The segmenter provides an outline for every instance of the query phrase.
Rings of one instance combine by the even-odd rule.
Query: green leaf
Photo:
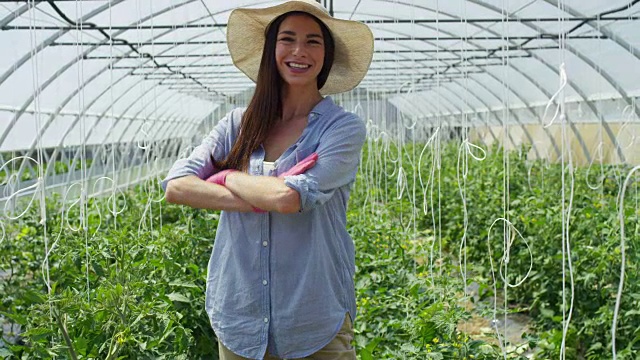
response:
[[[24,299],[26,299],[31,303],[37,304],[42,303],[45,301],[45,297],[40,293],[32,290],[28,290],[23,294]]]
[[[373,360],[373,352],[382,339],[378,337],[369,342],[360,352],[361,358],[363,360]]]
[[[168,294],[167,296],[170,300],[178,302],[182,302],[189,303],[190,301],[190,299],[183,295],[183,294],[175,292]]]
[[[45,338],[50,335],[54,333],[52,330],[44,328],[35,328],[30,330],[29,330],[22,334],[23,336],[32,340],[35,341]]]
[[[170,286],[176,286],[188,288],[199,288],[198,286],[191,282],[175,281],[169,283]]]
[[[80,338],[76,338],[74,341],[74,347],[77,353],[81,355],[86,355],[86,352],[88,343],[86,339],[81,337]]]

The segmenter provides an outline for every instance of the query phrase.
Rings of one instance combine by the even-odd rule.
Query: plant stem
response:
[[[58,326],[60,329],[63,335],[63,337],[66,343],[69,350],[70,355],[73,360],[77,360],[78,359],[75,351],[73,347],[73,344],[68,334],[68,332],[64,323],[63,322],[59,313],[56,308],[55,315]]]

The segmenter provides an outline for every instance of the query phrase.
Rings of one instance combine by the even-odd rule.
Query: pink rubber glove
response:
[[[222,170],[217,173],[206,179],[206,182],[217,184],[223,186],[225,186],[226,180],[227,175],[230,173],[237,171],[238,170],[232,169],[228,169],[226,170]]]
[[[279,178],[283,178],[286,176],[299,175],[304,173],[315,165],[318,159],[318,155],[314,152],[287,171],[278,176]]]

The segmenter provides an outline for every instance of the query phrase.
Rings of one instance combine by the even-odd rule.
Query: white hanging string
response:
[[[423,147],[418,158],[418,179],[421,187],[422,193],[423,205],[422,209],[423,211],[423,215],[427,215],[429,212],[429,206],[432,205],[432,198],[427,199],[427,194],[432,188],[432,183],[435,171],[436,165],[435,149],[436,143],[435,139],[439,134],[439,128],[436,128]],[[429,150],[431,155],[431,164],[429,168],[428,176],[426,182],[423,181],[422,170],[422,160],[424,155],[427,150]]]
[[[34,187],[33,185],[18,191],[13,194],[16,199],[19,194],[29,190],[30,188],[34,188],[34,195],[25,210],[17,218],[24,216],[31,206],[36,196],[40,197],[39,198],[40,219],[39,223],[43,228],[43,237],[45,254],[49,251],[49,239],[47,235],[47,225],[46,220],[47,216],[46,205],[46,198],[44,172],[44,159],[42,139],[40,135],[36,138],[37,156],[37,161],[36,161],[38,176]],[[37,49],[38,45],[38,40],[36,34],[36,16],[35,11],[36,5],[36,1],[28,1],[29,10],[32,14],[29,21],[30,34],[32,77],[32,87],[34,96],[33,100],[34,108],[34,115],[36,128],[35,134],[41,134],[42,124],[40,102],[40,84],[39,73],[40,69],[38,60],[39,58]],[[48,294],[51,294],[51,289],[49,285],[50,279],[50,268],[48,259],[45,259],[42,264],[43,271],[42,272],[43,280],[47,286]],[[14,203],[13,199],[5,201],[5,215],[7,215],[7,204]],[[28,157],[23,157],[23,164],[26,159],[34,160]]]
[[[640,166],[636,166],[630,170],[624,182],[620,193],[618,210],[620,225],[620,251],[621,255],[620,278],[614,309],[614,313],[611,334],[612,332],[612,348],[613,360],[617,360],[616,340],[618,320],[622,297],[623,287],[624,289],[625,269],[626,264],[625,245],[625,222],[624,201],[627,189],[628,186],[634,173],[640,170]]]
[[[619,140],[622,134],[628,133],[632,128],[632,132],[628,135],[630,135],[629,143],[625,146],[621,146],[621,150],[627,150],[631,148],[636,142],[636,138],[635,131],[636,127],[632,125],[636,124],[638,118],[634,111],[636,104],[636,98],[631,98],[631,104],[626,106],[622,111],[621,118],[621,125],[617,133],[615,138]]]
[[[360,178],[365,182],[363,193],[365,197],[363,201],[363,208],[367,208],[368,204],[370,204],[370,213],[375,215],[375,194],[372,193],[374,179],[373,172],[373,165],[374,139],[375,135],[374,130],[376,127],[371,119],[366,119],[366,140],[367,146],[366,161],[361,160],[361,165],[358,170],[364,175]]]
[[[164,194],[160,195],[159,199],[153,199],[153,194],[157,192],[157,187],[155,183],[155,177],[150,177],[143,185],[147,194],[147,202],[145,206],[145,214],[148,207],[149,217],[149,224],[151,232],[150,233],[153,238],[154,230],[153,232],[154,227],[153,218],[153,204],[160,204],[164,198]],[[157,130],[152,138],[149,139],[150,148],[145,153],[145,164],[151,173],[156,170],[151,167],[154,163],[153,159],[155,151],[157,151],[157,147],[153,139],[157,139],[158,132]],[[151,54],[155,53],[154,16],[150,18],[151,31],[150,29],[151,39]],[[158,115],[157,86],[152,86],[153,96],[153,113]],[[149,0],[149,12],[153,15],[153,0]],[[156,124],[156,128],[158,131],[161,127],[160,124]]]
[[[601,119],[598,124],[598,139],[599,151],[598,155],[599,157],[599,161],[600,173],[601,179],[598,179],[601,187],[604,183],[604,160],[604,148],[603,133],[604,128],[603,124],[605,120],[603,115],[600,115]],[[597,83],[598,87],[598,91],[601,95],[603,93],[604,83],[603,84],[604,79],[602,76],[602,68],[598,66],[597,70],[599,74]],[[601,27],[600,14],[597,15],[596,27],[597,33],[601,33]],[[598,53],[601,54],[602,52],[602,41],[597,41]],[[598,108],[600,102],[596,102],[595,106],[598,112],[598,113],[602,114],[602,110]],[[604,190],[603,190],[600,196],[602,200],[604,197]],[[593,190],[594,190],[591,184],[587,183],[587,186]],[[590,163],[588,171],[589,172],[591,165]],[[588,180],[588,173],[587,175],[587,182]],[[615,139],[618,139],[617,135]],[[593,161],[593,155],[591,160]]]
[[[561,105],[557,102],[557,98],[560,96],[567,84],[567,76],[565,68],[565,64],[566,63],[562,62],[559,67],[560,79],[560,85],[558,89],[552,96],[547,103],[544,110],[542,118],[542,122],[544,123],[547,116],[549,110],[554,103],[556,103],[554,114],[552,117],[544,127],[547,128],[551,126],[556,120],[560,112]]]
[[[515,227],[512,222],[505,218],[497,218],[491,225],[488,230],[487,239],[487,244],[492,280],[492,285],[494,293],[492,326],[495,331],[503,357],[507,357],[506,348],[506,339],[504,339],[498,328],[499,320],[498,322],[497,298],[495,295],[497,292],[497,285],[496,272],[493,260],[493,249],[491,245],[491,233],[495,225],[499,222],[503,222],[503,230],[508,227],[508,231],[505,231],[508,235],[507,241],[503,243],[503,253],[500,260],[499,273],[501,279],[504,283],[505,287],[514,288],[521,286],[530,276],[534,265],[532,249],[529,244],[519,231]],[[507,267],[511,259],[511,249],[516,239],[516,235],[526,246],[529,257],[530,264],[527,272],[520,280],[515,283],[510,283],[507,276]],[[507,334],[505,330],[504,338]]]
[[[418,178],[422,193],[423,211],[423,215],[429,214],[431,218],[433,238],[431,240],[429,255],[429,276],[431,281],[431,285],[435,287],[434,256],[434,250],[437,236],[436,225],[434,199],[434,188],[433,183],[438,164],[437,142],[439,141],[439,128],[435,128],[432,134],[423,147],[418,159]],[[422,167],[423,169],[422,160],[424,155],[427,150],[429,150],[431,157],[427,180],[423,182]]]
[[[531,154],[531,151],[527,155],[527,161],[526,165],[527,173],[527,182],[529,190],[533,192],[532,180],[531,182],[533,170],[537,163],[538,163],[540,182],[541,189],[544,190],[545,186],[544,179],[545,170],[550,169],[551,165],[549,161],[551,157],[551,153],[553,150],[553,146],[546,146],[546,150],[542,158],[539,158],[529,161],[528,158]],[[545,143],[540,140],[534,140],[532,146],[544,145]]]
[[[574,193],[574,171],[570,140],[568,137],[566,126],[567,126],[566,105],[564,88],[567,83],[567,78],[565,69],[566,35],[564,31],[565,23],[565,9],[564,0],[560,0],[558,5],[560,19],[559,20],[559,32],[560,78],[560,88],[557,93],[559,98],[556,110],[556,116],[559,110],[561,123],[562,147],[562,156],[561,160],[562,170],[562,297],[563,327],[562,340],[560,350],[560,360],[566,360],[566,342],[569,328],[573,312],[575,292],[573,268],[571,256],[570,229],[570,224]],[[566,281],[567,271],[568,269],[570,292],[569,305],[567,310],[566,289]],[[569,192],[567,200],[567,182],[565,173],[569,175]],[[554,122],[552,120],[549,125]],[[564,155],[566,152],[566,160]]]
[[[437,162],[437,168],[436,166],[438,187],[437,194],[438,209],[437,232],[436,231],[436,222],[433,221],[434,236],[436,237],[438,245],[438,258],[439,262],[438,271],[438,276],[441,277],[444,272],[443,250],[442,231],[442,173],[441,169],[442,153],[442,136],[438,135],[436,139],[436,153],[435,157]],[[441,87],[440,66],[435,66],[436,82],[436,109],[435,114],[438,129],[442,129],[443,120],[442,119]],[[436,58],[440,60],[440,50],[441,46],[440,35],[440,11],[439,0],[436,0],[436,12],[435,16],[436,38]],[[430,268],[433,269],[433,249],[436,241],[435,238],[431,249]],[[445,296],[444,288],[439,292],[442,300]],[[432,277],[432,285],[435,285],[434,280]]]
[[[398,118],[395,129],[395,146],[397,166],[396,187],[396,199],[401,200],[404,194],[407,180],[403,164],[404,162],[403,152],[404,140],[404,113],[399,109],[397,109],[396,114]],[[394,70],[396,77],[400,78],[400,67],[401,65],[399,61],[400,55],[399,50],[396,46]],[[404,213],[404,203],[400,200],[399,220],[403,227]],[[402,97],[402,92],[404,85],[402,85],[396,91],[398,97]],[[398,26],[398,17],[394,11],[393,16],[394,25]],[[394,0],[394,10],[399,7],[398,0]],[[395,36],[396,44],[398,41],[399,35],[396,32]]]
[[[30,209],[38,195],[41,188],[41,184],[38,180],[32,185],[16,190],[17,185],[19,181],[20,174],[12,171],[5,181],[5,193],[3,194],[6,198],[4,205],[4,216],[10,220],[16,220],[23,217]],[[0,172],[4,171],[9,173],[8,168],[18,162],[31,161],[36,167],[40,167],[41,163],[37,160],[27,156],[20,156],[12,158],[0,167]],[[14,215],[15,208],[15,204],[22,194],[27,194],[32,192],[32,196],[23,211],[17,215]]]
[[[416,221],[418,214],[416,203],[417,178],[419,169],[417,166],[416,155],[417,125],[417,115],[413,114],[412,117],[413,123],[410,127],[412,137],[412,152],[411,156],[413,181],[412,182],[412,197],[411,206],[413,222],[413,239],[417,239],[417,226]],[[415,37],[416,31],[414,19],[415,19],[415,4],[413,0],[411,2],[410,28],[411,40],[413,42]],[[411,84],[415,84],[416,79],[415,72],[410,72],[410,80]],[[412,48],[412,54],[411,52],[412,59],[416,58],[415,48]],[[412,67],[418,67],[414,60],[412,60]],[[414,261],[414,274],[416,264]]]
[[[507,146],[509,135],[509,120],[510,94],[508,90],[509,78],[508,68],[510,64],[508,51],[509,45],[509,21],[510,13],[508,7],[508,1],[502,0],[502,16],[501,21],[502,29],[501,34],[502,40],[502,63],[503,75],[501,80],[503,91],[502,118],[503,136],[502,135],[503,175],[503,220],[503,249],[508,252],[511,235],[511,224],[509,216],[510,212],[510,195],[509,191],[510,177],[509,154]],[[498,328],[499,323],[496,318],[497,302],[498,300],[497,287],[494,287],[494,315],[493,326],[496,332],[501,349],[503,357],[506,360],[507,356],[504,342],[506,342],[508,315],[508,290],[509,286],[505,282],[503,290],[503,333],[506,340],[502,340]],[[504,277],[508,279],[508,261],[504,261]]]
[[[467,295],[467,277],[468,277],[466,248],[467,244],[467,235],[469,223],[469,218],[468,214],[466,185],[467,181],[469,164],[469,156],[477,161],[482,161],[486,159],[486,152],[481,148],[471,143],[465,138],[459,147],[457,159],[456,173],[457,175],[458,190],[462,201],[463,221],[463,234],[460,241],[459,252],[459,260],[460,258],[459,269],[462,277],[464,290],[463,291],[465,298]],[[477,156],[472,149],[478,150],[482,155]]]
[[[76,232],[81,232],[83,229],[83,223],[81,217],[77,218],[80,220],[78,226],[74,227],[70,222],[70,217],[68,216],[63,220],[66,222],[67,226],[71,231]],[[77,199],[69,203],[68,212],[72,209],[78,205],[80,213],[82,209],[81,197],[78,197]],[[77,187],[79,188],[78,192],[82,191],[82,182],[75,182],[67,187],[65,197],[66,198],[68,193],[71,193],[71,190]]]
[[[408,232],[413,225],[414,235],[414,239],[417,230],[415,224],[417,216],[417,212],[415,204],[416,198],[416,176],[417,176],[415,148],[415,136],[417,121],[415,117],[410,118],[403,112],[399,113],[400,120],[398,128],[399,132],[397,149],[398,147],[400,162],[397,183],[397,200],[401,199],[405,191],[407,191],[407,199],[409,203],[409,209],[410,213],[408,222],[404,224],[403,220],[404,213],[402,210],[403,203],[401,201],[401,223],[405,232]],[[413,80],[409,80],[402,85],[397,92],[399,97],[402,96],[403,88],[407,87],[406,96],[409,99],[415,88]],[[409,189],[407,174],[403,164],[405,158],[410,169],[412,169],[412,189]],[[407,148],[407,131],[411,131],[411,135],[412,153],[408,153]],[[405,124],[406,121],[411,122],[410,126]]]
[[[87,301],[90,302],[90,294],[91,290],[90,283],[90,274],[89,270],[91,261],[90,257],[89,248],[88,190],[87,155],[86,144],[86,117],[80,115],[79,127],[80,127],[81,157],[80,166],[81,164],[80,215],[82,230],[85,241],[85,269],[86,281]],[[77,20],[75,24],[76,42],[76,54],[79,59],[77,67],[77,86],[82,89],[78,94],[78,106],[79,112],[81,115],[85,108],[84,95],[84,87],[82,86],[84,79],[84,58],[82,55],[82,45],[84,38],[83,23],[82,19],[83,15],[83,5],[81,1],[75,1],[75,17]]]
[[[60,219],[62,219],[60,229],[55,240],[45,257],[48,258],[56,247],[65,228],[66,223],[66,228],[73,232],[79,232],[83,231],[82,222],[76,228],[71,224],[68,212],[70,211],[81,202],[80,197],[69,204],[67,213],[65,213],[66,205],[68,201],[69,195],[74,189],[76,187],[82,188],[82,184],[79,182],[75,182],[65,189],[63,194]],[[89,240],[93,240],[98,233],[102,223],[102,215],[100,207],[97,202],[93,202],[96,209],[96,213],[98,216],[98,223]],[[100,177],[94,182],[92,194],[100,194],[96,188],[101,181],[109,181],[113,182],[114,180],[109,177]],[[114,216],[117,216],[123,213],[127,207],[126,198],[124,193],[121,189],[117,189],[123,199],[124,203],[120,210],[116,210]],[[112,194],[106,201],[107,204],[115,202],[113,198],[117,195],[116,194]]]
[[[603,150],[603,143],[604,142],[600,141],[595,149],[591,154],[592,154],[590,162],[585,174],[585,180],[588,187],[592,190],[597,190],[601,188],[603,184],[605,175],[604,173],[604,169],[603,165],[604,161]],[[594,164],[597,158],[593,154],[598,154],[598,160],[600,167],[600,174],[598,179],[596,184],[590,182],[590,174]]]
[[[151,152],[151,147],[150,143],[151,139],[150,132],[151,132],[149,120],[150,116],[146,101],[148,100],[146,96],[149,92],[147,88],[147,82],[140,82],[139,89],[141,93],[140,100],[141,109],[144,113],[142,123],[136,133],[132,134],[132,143],[136,143],[134,156],[144,161],[144,163],[138,164],[132,163],[128,170],[128,183],[131,183],[131,177],[136,166],[141,170],[148,162],[149,153]],[[149,227],[153,225],[147,223],[150,219],[149,212],[151,204],[149,200],[149,190],[145,183],[141,184],[142,190],[145,193],[147,201],[145,203],[142,215],[140,217],[137,232],[140,239],[143,230],[150,230]],[[138,21],[136,26],[137,44],[140,49],[143,45],[143,38],[144,34],[142,30],[142,22]],[[136,11],[139,19],[143,19],[142,7],[144,2],[138,1],[136,4]],[[148,61],[139,52],[138,59],[140,63],[144,63]],[[153,17],[150,18],[152,33],[153,31]],[[154,44],[153,36],[151,36],[151,43]]]
[[[487,239],[488,252],[492,279],[492,284],[494,296],[493,297],[493,308],[491,325],[495,332],[502,355],[506,359],[507,354],[505,349],[506,345],[501,333],[498,327],[499,325],[497,306],[498,300],[497,292],[498,294],[497,280],[495,274],[495,270],[493,262],[492,250],[491,243],[491,231],[494,225],[500,221],[504,222],[503,226],[511,226],[511,224],[507,219],[503,218],[499,218],[494,221],[490,227],[488,232]],[[503,258],[506,251],[506,246],[503,249]],[[506,267],[506,265],[509,262],[504,262]],[[506,277],[506,270],[505,272],[505,279]]]
[[[461,132],[462,140],[459,148],[456,171],[457,171],[458,187],[459,193],[462,201],[463,215],[463,234],[460,240],[458,257],[459,267],[462,277],[462,287],[463,299],[468,299],[468,286],[467,282],[468,272],[468,256],[467,241],[468,235],[469,217],[467,205],[467,184],[468,164],[469,160],[468,155],[468,133],[467,112],[469,108],[468,97],[468,78],[467,65],[465,57],[466,53],[466,47],[468,40],[467,11],[466,0],[461,3],[461,13],[460,20],[463,30],[463,39],[460,43],[460,62],[463,64],[462,69],[464,95],[462,98],[463,106],[461,110]],[[461,169],[461,159],[462,161],[462,172]]]
[[[116,231],[118,227],[118,214],[121,214],[117,210],[117,201],[116,190],[118,189],[119,181],[119,175],[116,170],[116,151],[117,147],[115,133],[113,129],[115,125],[115,113],[114,104],[115,100],[114,93],[114,75],[113,66],[114,52],[113,41],[109,41],[109,48],[109,89],[110,105],[109,110],[111,114],[109,131],[111,154],[111,171],[112,175],[110,180],[112,184],[111,195],[111,206],[109,210],[113,217],[113,226]],[[113,12],[112,3],[108,2],[108,13],[109,17],[108,32],[109,36],[113,36]],[[116,273],[119,273],[121,265],[117,264],[115,265]]]

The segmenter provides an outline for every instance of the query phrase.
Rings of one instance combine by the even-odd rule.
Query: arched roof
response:
[[[0,3],[0,129],[0,151],[84,145],[97,145],[192,136],[216,109],[243,102],[253,83],[232,65],[225,42],[226,23],[231,10],[239,6],[264,7],[281,3],[277,1],[147,0],[98,0],[90,1],[13,1]],[[640,6],[637,0],[556,1],[552,0],[457,0],[453,1],[423,0],[322,0],[337,18],[359,20],[369,24],[376,38],[374,60],[359,89],[388,100],[405,115],[428,122],[440,117],[486,113],[483,122],[508,123],[522,127],[530,139],[525,125],[541,123],[541,110],[559,89],[561,73],[566,72],[565,101],[579,104],[582,116],[573,116],[572,122],[601,122],[612,141],[616,136],[607,123],[621,119],[620,105],[639,116],[640,106],[635,100],[640,94]],[[587,155],[589,146],[580,140]],[[579,139],[581,134],[574,125],[573,130]],[[474,124],[473,116],[465,121]]]

